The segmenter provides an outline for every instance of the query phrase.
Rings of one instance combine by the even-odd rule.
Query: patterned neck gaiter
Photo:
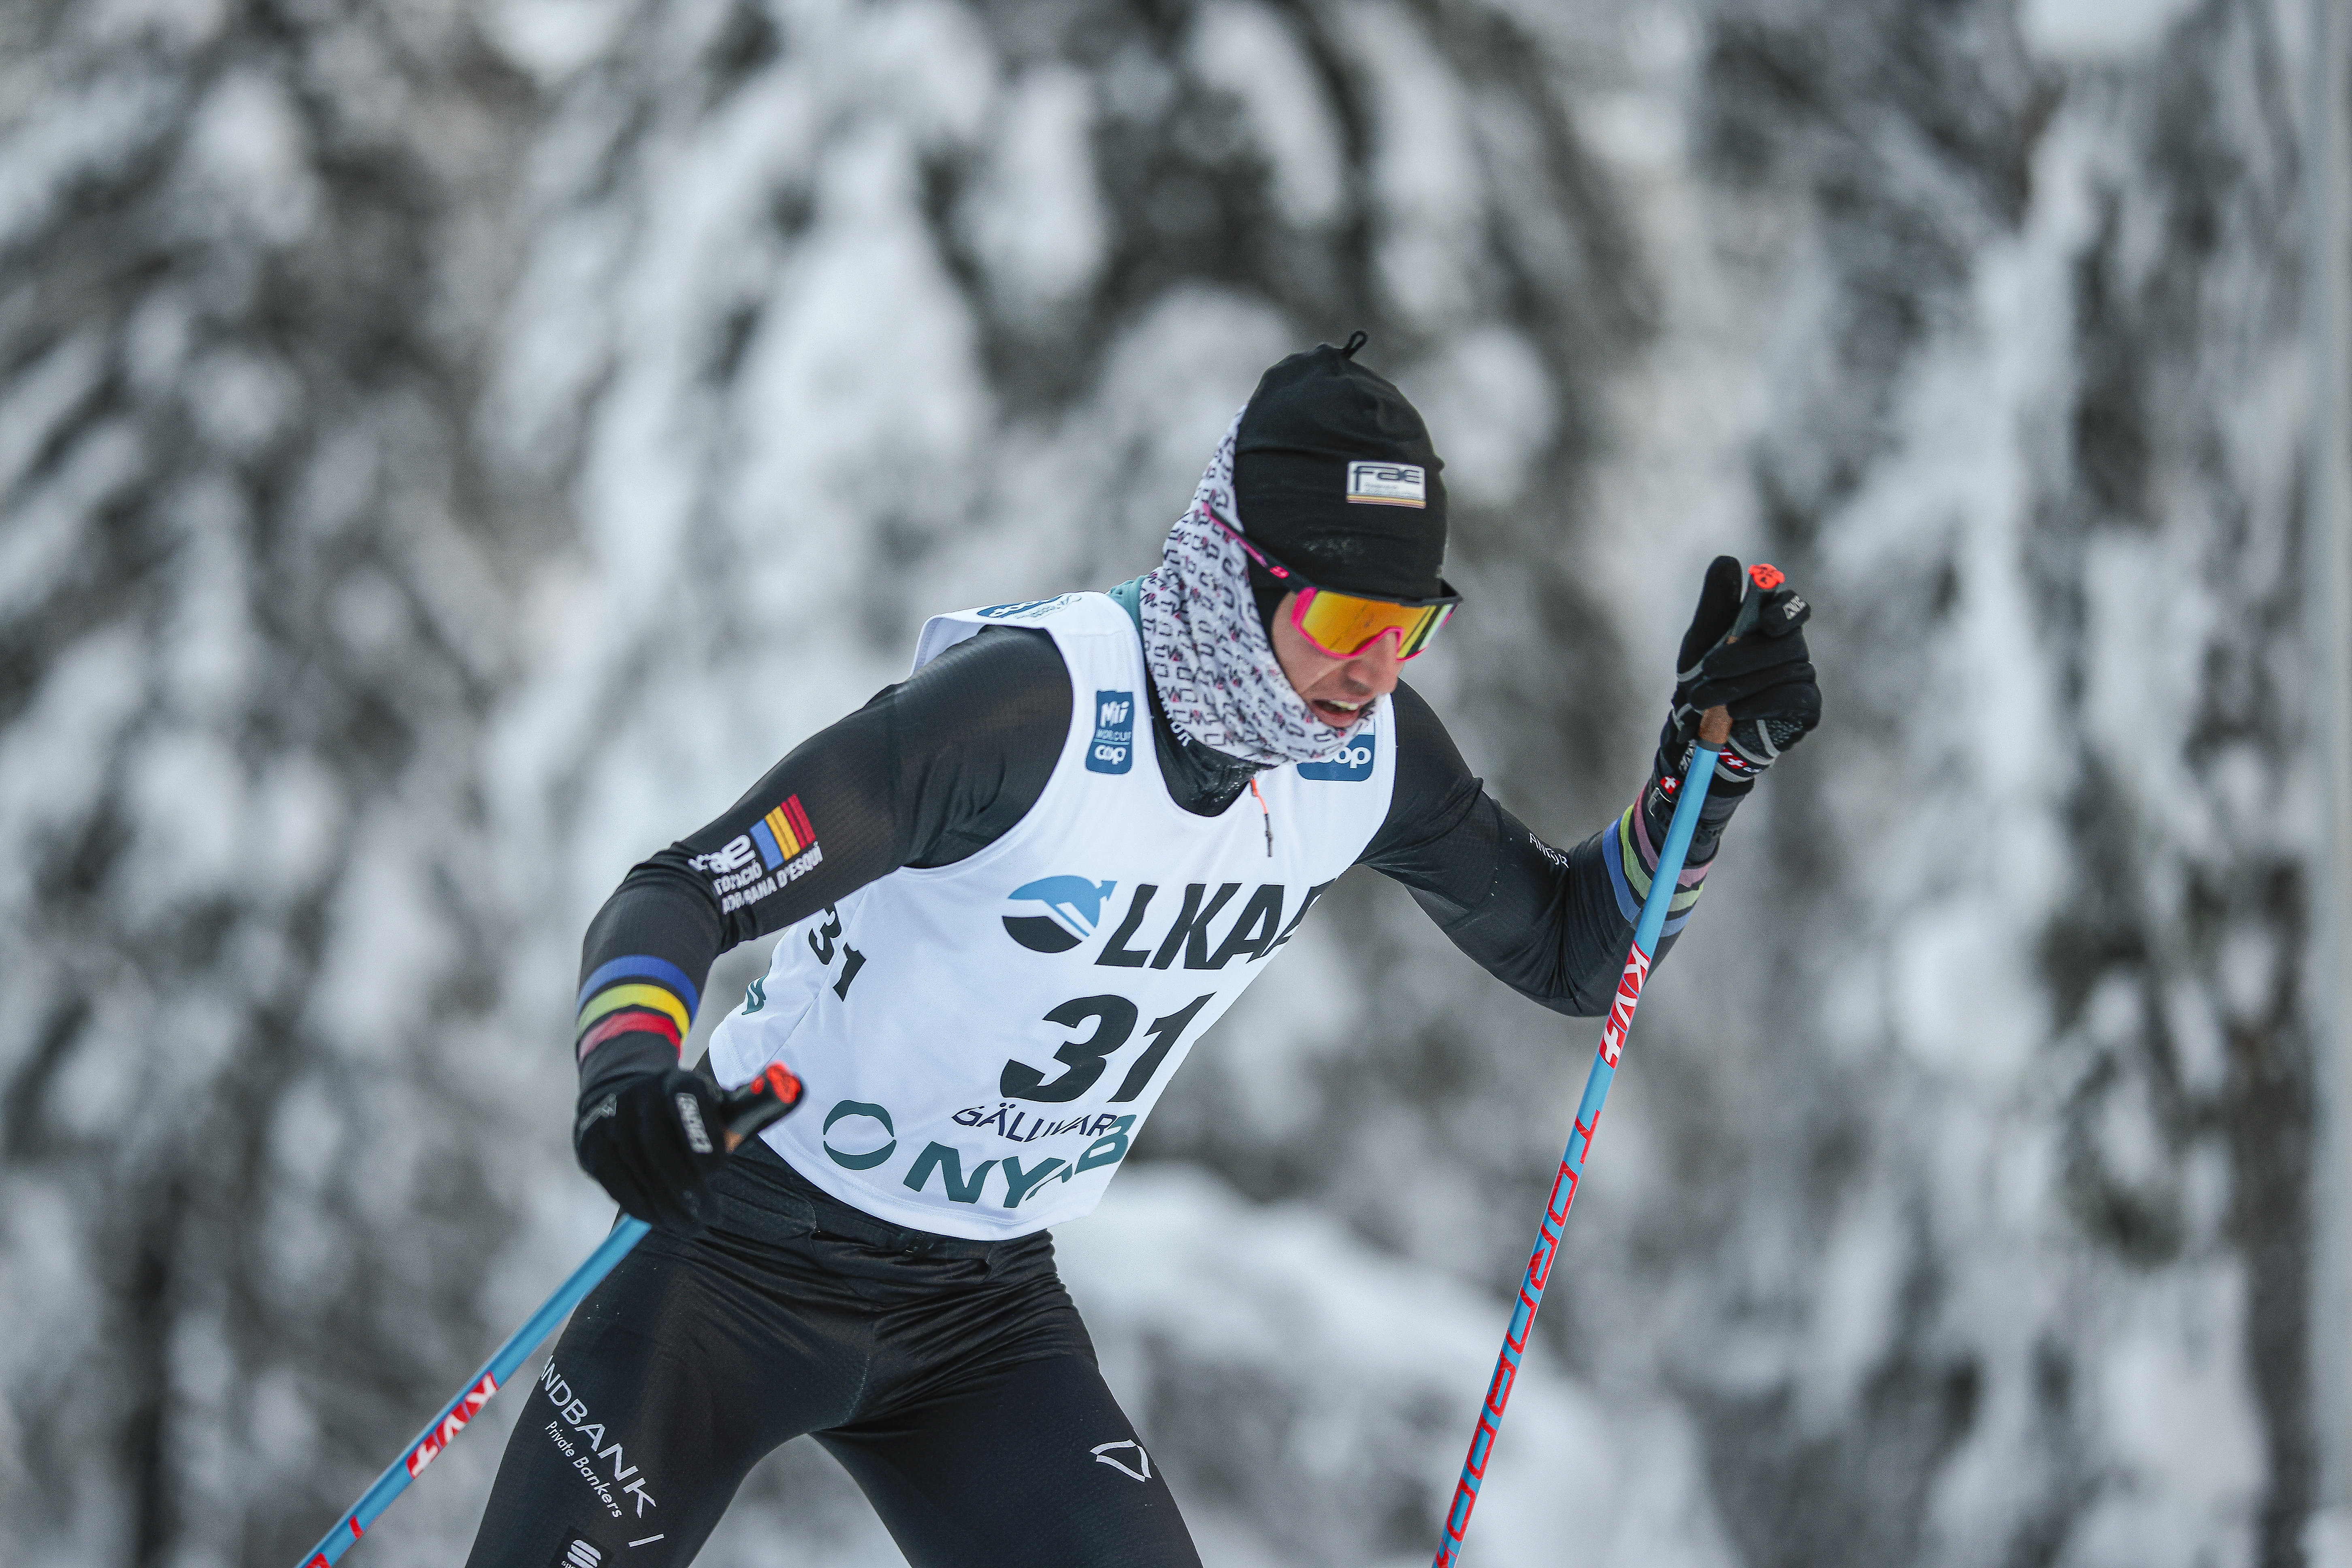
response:
[[[1322,760],[1336,754],[1359,726],[1339,731],[1325,724],[1291,685],[1279,665],[1255,606],[1243,547],[1209,519],[1212,513],[1244,533],[1234,497],[1235,447],[1242,417],[1238,412],[1201,480],[1192,502],[1170,532],[1160,566],[1141,579],[1139,600],[1146,661],[1169,721],[1179,737],[1232,756],[1270,766]]]

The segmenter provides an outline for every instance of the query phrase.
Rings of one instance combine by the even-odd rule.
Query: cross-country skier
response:
[[[1735,720],[1667,931],[1686,921],[1725,822],[1767,765],[1818,721],[1802,598],[1759,566],[1759,631],[1727,643],[1745,585],[1738,562],[1720,557],[1707,574],[1649,784],[1622,816],[1567,853],[1538,838],[1481,789],[1429,705],[1398,679],[1458,602],[1439,574],[1447,526],[1440,463],[1418,414],[1391,383],[1353,360],[1362,335],[1276,364],[1231,426],[1154,572],[1112,589],[938,616],[921,630],[911,676],[797,748],[719,819],[631,870],[586,935],[578,1018],[578,1160],[623,1208],[656,1227],[575,1313],[513,1434],[470,1560],[477,1568],[660,1568],[690,1561],[757,1459],[793,1436],[812,1433],[854,1476],[915,1568],[1172,1568],[1199,1562],[1161,1470],[1102,1382],[1087,1331],[1055,1273],[1048,1226],[1092,1210],[1176,1067],[1350,865],[1366,864],[1405,884],[1455,944],[1518,992],[1563,1014],[1599,1015],[1612,996],[1700,712],[1725,704]],[[716,1091],[677,1056],[718,953],[781,930],[770,972],[713,1033],[709,1069],[730,1086],[782,1059],[806,1083],[803,1108],[730,1159],[714,1144]]]

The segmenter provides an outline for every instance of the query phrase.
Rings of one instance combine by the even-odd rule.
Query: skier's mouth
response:
[[[1310,700],[1310,706],[1319,718],[1328,725],[1337,728],[1346,728],[1359,720],[1369,699],[1350,704],[1327,699]]]

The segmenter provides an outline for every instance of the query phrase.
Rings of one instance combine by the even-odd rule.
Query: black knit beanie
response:
[[[1240,524],[1252,543],[1322,587],[1379,597],[1414,600],[1436,597],[1447,530],[1442,468],[1421,416],[1393,384],[1352,358],[1367,339],[1358,331],[1342,349],[1327,344],[1287,357],[1265,372],[1243,414],[1236,441],[1235,496]],[[1250,573],[1264,619],[1287,589],[1254,564]]]

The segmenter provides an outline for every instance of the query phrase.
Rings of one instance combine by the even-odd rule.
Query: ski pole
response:
[[[1545,1214],[1446,1519],[1433,1568],[1455,1568],[1502,1417],[1526,1348],[1599,1120],[1639,1001],[1730,721],[1727,710],[1715,707],[1702,716],[1697,744],[1685,766],[1683,784],[1597,1052]],[[1733,639],[1751,623],[1759,595],[1751,595],[1734,626]]]
[[[468,1384],[375,1480],[303,1561],[303,1568],[318,1568],[337,1562],[434,1458],[437,1457],[553,1330],[649,1231],[647,1223],[624,1214],[602,1244],[489,1359]],[[722,1124],[728,1152],[796,1106],[803,1089],[799,1079],[781,1064],[771,1064],[761,1075],[723,1097]]]

